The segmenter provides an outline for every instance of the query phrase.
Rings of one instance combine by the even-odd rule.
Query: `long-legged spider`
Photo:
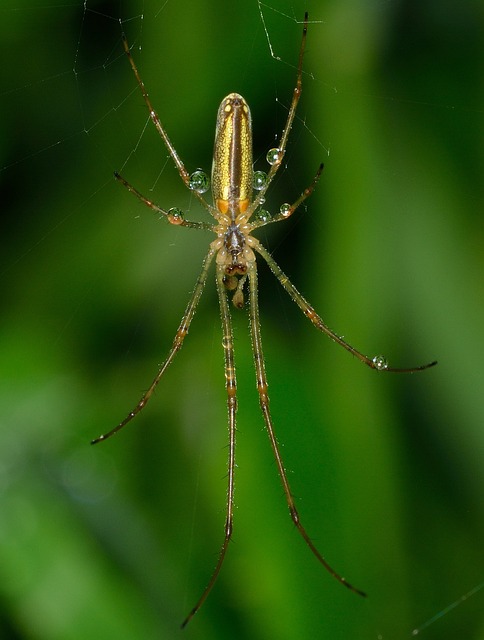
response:
[[[123,34],[123,45],[153,123],[165,144],[182,180],[215,219],[215,224],[186,220],[178,208],[165,210],[146,198],[116,172],[115,177],[142,202],[174,225],[213,231],[217,237],[210,244],[199,276],[167,357],[148,389],[138,403],[114,429],[92,441],[93,445],[115,434],[136,416],[146,405],[163,375],[181,347],[188,332],[207,279],[209,268],[215,257],[217,287],[222,321],[229,436],[227,509],[224,538],[217,564],[203,593],[182,624],[183,628],[199,609],[209,594],[220,572],[232,534],[233,524],[237,395],[232,323],[228,299],[231,294],[233,306],[241,310],[244,306],[244,287],[248,288],[248,304],[252,344],[260,406],[292,521],[312,553],[331,575],[350,590],[360,595],[365,595],[332,568],[315,546],[301,522],[293,497],[275,434],[270,410],[259,318],[256,253],[262,257],[286,291],[313,325],[372,369],[389,372],[415,372],[434,366],[436,362],[410,368],[390,368],[382,356],[368,357],[357,350],[330,329],[290,281],[268,252],[252,234],[257,228],[287,219],[313,192],[323,168],[321,164],[312,182],[294,203],[282,205],[278,214],[271,216],[261,208],[268,188],[282,164],[302,89],[302,69],[308,22],[307,12],[304,21],[297,69],[296,84],[279,146],[268,152],[267,159],[271,167],[267,175],[259,171],[253,172],[251,115],[248,105],[241,95],[233,92],[224,98],[218,110],[212,171],[212,190],[214,205],[207,203],[202,195],[209,187],[208,177],[200,171],[189,174],[168,136],[152,104],[131,54],[127,41]],[[253,199],[253,190],[259,193]]]

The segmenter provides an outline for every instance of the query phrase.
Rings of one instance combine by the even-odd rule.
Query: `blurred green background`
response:
[[[313,329],[262,264],[260,271],[261,318],[274,421],[303,522],[331,564],[370,596],[363,601],[336,583],[316,562],[291,524],[259,410],[245,313],[234,314],[239,391],[235,534],[218,582],[202,610],[183,632],[184,638],[265,638],[404,639],[484,580],[484,402],[483,53],[482,2],[273,2],[280,14],[264,6],[266,26],[277,61],[270,56],[257,2],[97,2],[89,0],[59,7],[46,2],[4,2],[0,11],[1,84],[0,89],[0,184],[2,191],[0,365],[0,637],[5,639],[172,638],[209,579],[222,541],[226,484],[226,411],[220,326],[214,283],[209,282],[185,345],[145,411],[116,438],[93,448],[88,442],[120,421],[147,387],[168,350],[200,268],[211,235],[168,226],[112,179],[114,169],[163,207],[179,206],[195,219],[206,219],[179,179],[148,117],[120,43],[121,19],[151,98],[188,169],[210,168],[216,110],[222,97],[233,90],[244,94],[252,108],[257,169],[282,128],[292,93],[304,9],[310,14],[303,97],[287,155],[287,166],[270,192],[267,209],[296,199],[323,160],[327,168],[315,194],[293,218],[258,234],[293,281],[341,336],[369,355],[384,353],[394,366],[412,366],[438,358],[438,368],[415,375],[385,375],[369,370]],[[484,639],[484,589],[419,631],[421,639]]]

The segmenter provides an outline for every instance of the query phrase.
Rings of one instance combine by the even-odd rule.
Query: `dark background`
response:
[[[153,102],[187,168],[210,171],[216,109],[224,94],[242,92],[253,109],[256,169],[266,169],[264,156],[282,130],[292,93],[304,10],[317,22],[309,26],[303,96],[287,154],[287,167],[271,190],[266,207],[272,211],[298,197],[322,160],[327,165],[316,193],[292,219],[258,233],[278,262],[331,327],[368,355],[385,354],[393,366],[411,366],[438,359],[439,367],[413,376],[372,372],[312,328],[264,266],[260,270],[261,319],[274,422],[304,524],[331,564],[370,596],[364,601],[340,586],[318,565],[291,524],[258,407],[246,313],[234,314],[239,392],[235,533],[220,578],[205,606],[183,633],[188,638],[262,638],[403,639],[484,581],[483,427],[483,99],[482,2],[281,2],[263,10],[270,41],[281,62],[271,59],[257,2],[89,2],[56,7],[48,3],[3,3],[0,12],[1,73],[0,98],[1,278],[0,355],[0,636],[7,639],[171,638],[207,583],[222,541],[226,484],[226,407],[220,325],[214,284],[211,278],[185,344],[146,410],[116,438],[93,448],[88,441],[113,427],[135,404],[167,352],[196,279],[211,234],[168,226],[112,179],[114,169],[165,208],[177,205],[195,220],[206,217],[183,186],[148,116],[120,42],[123,27]],[[421,639],[484,639],[483,589],[420,631]]]

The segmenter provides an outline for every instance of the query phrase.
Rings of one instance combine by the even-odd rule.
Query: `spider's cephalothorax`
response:
[[[281,456],[270,411],[259,318],[256,253],[265,261],[284,289],[315,327],[372,369],[390,372],[413,372],[433,366],[437,362],[406,369],[390,368],[383,356],[368,357],[353,347],[327,325],[286,276],[267,250],[251,233],[259,227],[287,219],[312,193],[323,169],[321,164],[312,182],[292,204],[283,204],[276,215],[271,215],[262,208],[268,188],[281,166],[302,90],[302,67],[308,22],[306,12],[298,61],[296,82],[285,125],[276,148],[269,150],[266,157],[270,167],[267,174],[252,169],[252,131],[250,110],[244,98],[236,93],[229,94],[222,102],[218,110],[212,173],[213,206],[201,196],[208,190],[208,177],[200,171],[189,174],[154,109],[130,52],[127,41],[123,35],[123,45],[154,125],[162,138],[182,180],[203,206],[216,220],[215,224],[186,220],[179,208],[163,209],[144,196],[116,172],[115,177],[142,202],[174,225],[211,231],[217,236],[211,243],[200,273],[168,354],[151,384],[138,403],[115,428],[93,440],[93,444],[105,440],[118,432],[146,406],[160,380],[180,349],[188,332],[214,260],[216,264],[216,281],[222,324],[228,418],[228,481],[224,537],[217,564],[203,593],[182,624],[186,625],[204,602],[216,581],[223,563],[233,530],[237,391],[232,323],[227,293],[231,292],[233,305],[238,308],[244,307],[244,285],[248,288],[248,309],[257,388],[262,413],[290,514],[296,528],[313,554],[329,573],[350,590],[361,595],[365,595],[331,567],[315,546],[301,522]]]

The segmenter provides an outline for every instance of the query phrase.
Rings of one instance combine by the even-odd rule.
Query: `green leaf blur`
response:
[[[162,207],[178,207],[195,219],[206,219],[183,186],[148,116],[120,44],[120,17],[150,97],[187,168],[210,170],[216,111],[222,97],[233,90],[242,93],[252,108],[257,169],[266,170],[264,156],[282,130],[293,87],[303,13],[310,13],[303,96],[287,154],[287,167],[270,190],[266,208],[273,212],[300,195],[323,160],[326,168],[315,193],[292,218],[257,234],[289,276],[331,327],[368,356],[383,353],[394,366],[412,366],[438,359],[438,368],[412,375],[387,375],[371,371],[313,329],[262,264],[260,270],[261,321],[274,422],[303,522],[328,561],[351,582],[368,593],[366,602],[343,588],[317,564],[290,521],[258,406],[246,312],[234,312],[239,393],[235,531],[220,578],[202,609],[183,632],[186,638],[402,640],[484,580],[483,275],[483,92],[482,7],[477,1],[436,3],[275,2],[263,8],[272,47],[282,63],[271,58],[257,2],[95,2],[62,4],[5,2],[1,7],[0,182],[2,191],[0,359],[0,550],[1,638],[29,640],[154,639],[179,637],[179,626],[209,580],[222,541],[226,484],[226,413],[220,323],[213,279],[209,281],[186,343],[144,412],[112,440],[91,448],[88,441],[115,426],[137,402],[169,348],[197,275],[211,235],[167,225],[112,179],[115,170]],[[421,640],[484,639],[484,588],[420,631]]]

